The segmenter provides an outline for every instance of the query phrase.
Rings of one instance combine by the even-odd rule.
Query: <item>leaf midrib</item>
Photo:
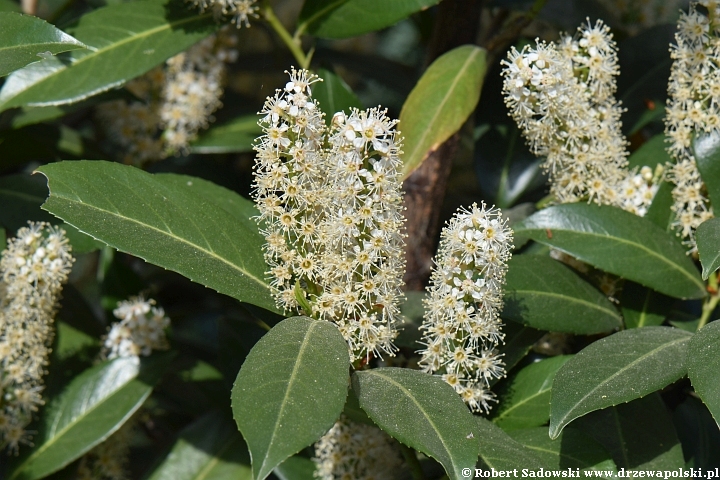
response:
[[[498,416],[493,419],[494,424],[506,417],[507,417],[508,413],[513,411],[523,405],[552,390],[552,381],[546,388],[546,380],[543,384],[544,389],[539,390],[512,405],[498,414]],[[550,404],[548,401],[548,407]]]
[[[620,315],[615,311],[602,307],[602,306],[580,298],[568,296],[554,292],[543,291],[512,288],[507,288],[507,294],[518,293],[525,293],[540,296],[544,296],[563,299],[576,303],[588,306],[589,307],[606,313],[614,318],[621,319]]]

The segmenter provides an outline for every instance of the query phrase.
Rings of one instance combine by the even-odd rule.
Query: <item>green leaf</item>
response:
[[[342,411],[347,394],[348,372],[350,365],[348,346],[336,326],[330,322],[301,317],[292,317],[281,322],[271,329],[252,349],[239,372],[232,391],[232,403],[233,415],[250,449],[254,479],[260,480],[265,478],[284,460],[317,440],[332,427]]]
[[[198,178],[168,174],[153,175],[133,167],[104,161],[78,161],[51,164],[38,168],[48,179],[50,196],[42,207],[84,232],[116,249],[138,256],[149,262],[180,273],[197,282],[238,299],[272,310],[276,309],[269,287],[264,280],[266,266],[260,249],[264,242],[249,214],[254,211],[252,204],[233,192]]]
[[[628,168],[631,170],[637,168],[638,170],[644,166],[650,167],[654,171],[657,165],[664,165],[668,163],[673,163],[673,159],[668,154],[666,149],[665,134],[659,134],[654,136],[647,141],[628,157]]]
[[[674,301],[673,299],[642,286],[633,282],[626,282],[623,287],[622,293],[622,297],[620,302],[626,328],[640,328],[648,326],[657,326],[662,324],[667,316],[668,312]]]
[[[4,26],[0,34],[0,77],[31,63],[42,60],[46,56],[72,50],[86,48],[86,45],[41,19],[35,16],[9,12],[0,12],[0,24]]]
[[[67,32],[89,47],[84,50],[77,50],[69,54],[69,58],[50,57],[15,72],[7,80],[0,92],[0,110],[26,105],[35,106],[60,105],[75,102],[121,85],[125,82],[142,74],[174,55],[181,52],[219,28],[210,10],[200,14],[178,0],[139,0],[107,6],[82,16],[77,25]]]
[[[326,113],[325,118],[325,122],[329,125],[334,114],[342,111],[348,113],[352,107],[362,109],[362,105],[357,97],[341,77],[326,69],[318,69],[318,76],[324,80],[316,84],[313,89],[313,96],[318,102],[321,109]]]
[[[694,139],[692,146],[694,155],[698,170],[707,189],[708,196],[713,205],[720,205],[720,135],[716,132],[698,134]]]
[[[137,358],[120,358],[94,366],[75,378],[56,399],[47,406],[38,434],[33,440],[35,447],[19,458],[7,480],[34,480],[42,478],[66,466],[106,439],[121,427],[144,402],[150,394],[171,356],[167,354],[154,356],[139,362]]]
[[[481,417],[474,417],[480,433],[479,437],[480,447],[480,465],[486,468],[493,468],[499,471],[518,469],[536,470],[540,468],[548,469],[549,465],[536,453],[513,439],[499,427]]]
[[[252,114],[250,115],[243,115],[220,125],[214,126],[202,134],[198,139],[191,143],[190,148],[191,153],[206,154],[237,153],[251,152],[253,149],[253,144],[255,140],[262,132],[258,124],[258,114]]]
[[[672,229],[671,224],[674,219],[674,212],[671,210],[674,203],[672,192],[674,185],[667,181],[662,181],[644,217],[662,229],[671,233],[677,241],[677,237]]]
[[[501,317],[542,330],[580,334],[593,334],[612,331],[622,326],[622,319],[617,310],[603,294],[576,274],[568,267],[549,257],[534,255],[518,255],[509,260],[505,292],[505,305]]]
[[[514,226],[515,235],[528,237],[536,241],[552,246],[600,269],[636,282],[660,292],[678,298],[702,298],[706,294],[705,287],[693,262],[672,236],[648,220],[614,207],[582,203],[551,206],[536,213]]]
[[[593,411],[642,397],[672,383],[686,374],[685,353],[688,342],[692,336],[686,332],[672,327],[648,327],[622,331],[592,343],[567,362],[557,373],[553,383],[551,400],[550,433],[551,438],[556,438],[565,426],[575,419]]]
[[[659,395],[653,394],[644,398],[591,413],[577,420],[577,427],[602,445],[611,455],[618,468],[637,470],[669,470],[685,467],[682,449],[672,424],[671,418]]]
[[[146,480],[199,480],[203,479],[222,480],[251,480],[250,461],[246,446],[232,419],[219,412],[208,412],[180,432],[179,436],[166,457]]]
[[[310,459],[298,456],[294,456],[289,458],[276,468],[273,472],[280,480],[315,480],[316,478],[314,474],[316,470],[316,464]]]
[[[466,45],[454,49],[437,58],[428,68],[410,93],[403,106],[400,115],[399,128],[404,136],[403,173],[405,178],[421,164],[430,152],[436,149],[459,129],[474,110],[479,100],[486,71],[486,51],[476,46]]]
[[[505,430],[534,427],[542,425],[548,421],[550,413],[550,400],[552,383],[556,373],[572,356],[557,356],[545,359],[527,366],[515,374],[498,389],[498,406],[493,413],[492,421]]]
[[[300,13],[298,30],[307,32],[317,37],[324,38],[348,38],[381,29],[392,25],[414,13],[436,4],[440,0],[394,0],[390,2],[383,0],[306,0]]]
[[[478,455],[478,443],[479,433],[472,414],[452,387],[439,378],[416,370],[397,368],[377,368],[369,370],[354,372],[352,379],[352,385],[361,407],[380,428],[404,444],[438,461],[444,468],[450,479],[463,479],[462,468],[475,465]]]
[[[13,0],[0,0],[0,11],[5,12],[16,12],[21,13],[22,9],[19,3]]]
[[[688,346],[689,355],[687,361],[688,375],[696,392],[707,406],[720,427],[720,321],[714,321],[704,326],[692,337]]]
[[[687,466],[697,468],[720,467],[720,450],[718,446],[720,442],[720,430],[703,402],[692,396],[687,396],[683,402],[675,408],[673,415],[673,422],[686,459],[689,459]]]
[[[548,436],[547,427],[539,427],[530,429],[516,430],[509,432],[509,436],[516,441],[532,450],[556,471],[565,471],[579,469],[586,471],[596,471],[605,473],[601,478],[611,479],[617,472],[617,468],[609,453],[598,443],[590,437],[578,430],[570,428],[564,430],[557,439],[551,440]]]
[[[702,277],[706,281],[710,274],[720,268],[720,218],[712,218],[702,223],[696,230],[696,241],[701,264],[703,268]]]
[[[536,342],[544,335],[544,333],[531,327],[526,327],[514,322],[507,322],[502,329],[505,336],[505,343],[499,349],[501,355],[502,353],[505,364],[506,371],[509,371],[523,359],[531,349]]]

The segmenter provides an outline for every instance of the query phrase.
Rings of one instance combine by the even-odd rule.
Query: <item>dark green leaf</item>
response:
[[[437,4],[440,0],[394,0],[390,2],[383,0],[306,0],[299,17],[299,30],[308,32],[317,37],[326,38],[346,38],[381,29],[392,25],[416,12]]]
[[[626,282],[623,287],[621,302],[621,306],[626,328],[639,328],[649,326],[656,326],[661,325],[667,316],[668,312],[674,301],[673,299],[642,286],[633,282]]]
[[[191,143],[190,150],[193,153],[206,154],[237,153],[250,152],[253,150],[253,144],[255,140],[262,132],[258,124],[258,115],[254,114],[250,115],[244,115],[222,124],[214,126],[202,134],[198,139]]]
[[[316,464],[310,459],[298,456],[294,456],[289,458],[276,468],[273,472],[280,480],[315,480],[316,478],[314,474],[316,470]]]
[[[247,213],[253,211],[252,204],[235,193],[204,180],[171,174],[152,175],[133,167],[102,161],[79,161],[50,164],[37,169],[48,178],[50,195],[43,208],[97,239],[117,249],[143,258],[149,262],[178,272],[197,282],[238,299],[272,310],[276,308],[269,287],[264,280],[266,266],[260,249],[264,241]]]
[[[720,218],[713,218],[702,223],[696,230],[696,240],[700,261],[703,267],[702,278],[706,280],[710,274],[720,268]]]
[[[704,134],[699,134],[694,138],[692,147],[698,170],[707,189],[708,196],[713,205],[720,205],[720,134],[715,132]]]
[[[672,424],[671,418],[659,395],[653,394],[644,398],[591,413],[577,420],[576,427],[601,444],[611,455],[618,468],[637,470],[672,470],[685,466],[682,449]]]
[[[84,44],[38,17],[10,12],[0,12],[0,23],[3,27],[0,33],[0,76],[4,76],[11,72],[34,62],[40,61],[47,56],[71,50],[86,48]]]
[[[42,478],[64,467],[103,441],[120,428],[144,402],[170,359],[169,355],[157,355],[141,362],[136,358],[120,358],[94,366],[73,380],[57,398],[47,406],[39,432],[34,441],[35,447],[19,458],[9,476],[8,480],[34,480]]]
[[[674,218],[674,212],[670,209],[673,205],[674,201],[672,196],[673,184],[667,181],[662,181],[644,217],[662,229],[669,232],[673,235],[675,235],[671,227],[671,223]],[[679,237],[675,236],[676,240]]]
[[[471,413],[453,388],[439,378],[416,370],[397,368],[378,368],[353,373],[352,385],[362,408],[380,428],[401,442],[438,461],[444,468],[450,479],[463,479],[462,469],[475,464],[478,454],[478,428]]]
[[[58,359],[62,361],[78,353],[87,348],[99,347],[98,339],[87,334],[62,321],[55,321],[56,333],[56,338],[52,353]]]
[[[404,104],[400,114],[399,128],[404,136],[403,175],[407,176],[420,165],[429,153],[437,148],[459,129],[474,110],[479,99],[486,71],[486,51],[476,46],[466,45],[454,49],[437,58],[428,68],[410,93]]]
[[[702,298],[706,294],[705,287],[695,266],[684,250],[671,235],[648,220],[614,207],[582,203],[551,206],[534,214],[514,227],[515,234],[528,237],[551,246],[605,271],[639,283],[662,293],[679,298]]]
[[[544,424],[549,420],[551,388],[556,372],[572,356],[558,356],[545,359],[527,366],[515,374],[498,389],[498,405],[493,414],[492,421],[505,430],[536,427]]]
[[[622,326],[622,318],[609,300],[598,290],[577,275],[568,267],[548,257],[536,255],[518,255],[509,260],[506,281],[505,305],[501,317],[542,330],[580,334],[593,334],[612,331]]]
[[[292,317],[277,324],[254,346],[239,372],[232,391],[233,415],[250,449],[254,479],[263,480],[284,460],[317,440],[332,427],[342,411],[347,393],[348,371],[350,364],[348,347],[340,332],[334,324],[305,317]]]
[[[506,336],[504,345],[499,348],[500,353],[503,355],[506,371],[509,371],[524,358],[538,340],[543,336],[543,332],[530,327],[526,327],[514,322],[507,322],[502,329]]]
[[[533,451],[545,461],[553,470],[558,471],[571,469],[574,474],[576,469],[603,472],[602,478],[611,479],[617,472],[617,468],[609,453],[598,443],[577,429],[567,428],[556,440],[551,440],[548,435],[547,426],[529,429],[515,430],[509,433],[510,437]]]
[[[318,76],[324,80],[314,85],[313,96],[319,103],[320,108],[325,112],[325,122],[329,125],[332,120],[333,114],[341,111],[349,113],[351,108],[362,108],[360,101],[341,77],[326,69],[319,69]]]
[[[687,361],[688,375],[696,392],[707,406],[718,424],[720,426],[720,321],[714,321],[701,328],[691,339],[688,346],[688,357]]]
[[[549,469],[549,465],[535,452],[514,440],[498,426],[481,417],[475,417],[480,434],[479,438],[480,446],[480,465],[486,468],[493,468],[499,471],[530,469],[528,470]]]
[[[654,171],[657,165],[664,165],[668,163],[673,163],[673,159],[669,155],[666,150],[665,134],[659,134],[654,136],[629,156],[628,161],[628,168],[631,170],[637,168],[638,170],[644,166],[650,167]]]
[[[699,400],[693,396],[689,396],[673,411],[673,422],[682,445],[685,458],[689,460],[687,466],[697,468],[720,468],[720,430],[706,406]]]
[[[19,3],[13,0],[0,0],[0,11],[5,12],[16,12],[21,13],[22,9]]]
[[[593,411],[639,398],[662,388],[684,376],[688,372],[684,357],[688,342],[692,336],[686,332],[672,327],[646,327],[646,328],[626,330],[594,342],[573,357],[556,374],[552,389],[550,424],[550,436],[555,439],[565,426],[575,419]]]
[[[222,480],[252,480],[250,461],[246,446],[232,419],[225,414],[217,412],[211,412],[204,415],[180,432],[179,436],[166,457],[147,479],[150,480],[199,480],[203,479]]]
[[[75,102],[121,85],[125,82],[148,71],[168,58],[184,50],[219,28],[210,9],[201,15],[179,0],[138,0],[104,7],[82,16],[77,26],[68,29],[68,33],[90,48],[83,50],[77,50],[69,54],[69,58],[50,57],[13,73],[0,90],[0,110],[27,105],[35,106],[58,105]]]

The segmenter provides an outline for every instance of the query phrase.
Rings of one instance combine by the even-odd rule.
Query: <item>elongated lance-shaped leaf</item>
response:
[[[564,332],[580,334],[592,334],[611,331],[622,326],[622,319],[617,310],[603,294],[576,274],[568,267],[548,257],[537,255],[518,255],[509,260],[504,308],[502,318],[512,320],[534,328],[556,332]]]
[[[528,365],[514,375],[500,387],[497,392],[499,400],[498,405],[494,411],[492,421],[505,430],[536,427],[544,424],[548,421],[550,412],[550,400],[552,384],[556,373],[571,357],[567,356],[556,356]]]
[[[191,153],[211,154],[234,153],[251,152],[253,149],[253,144],[256,138],[262,134],[262,130],[258,124],[258,114],[252,114],[250,115],[243,115],[225,123],[213,126],[205,132],[196,140],[190,144],[190,149]]]
[[[93,237],[119,250],[142,258],[149,262],[182,274],[194,281],[240,300],[274,311],[275,305],[270,289],[264,280],[266,266],[261,251],[264,241],[249,216],[254,210],[252,203],[233,192],[201,179],[171,174],[152,175],[134,167],[104,161],[78,161],[49,164],[38,169],[48,180],[50,195],[43,208]]]
[[[439,378],[419,371],[399,368],[379,368],[353,373],[352,386],[362,408],[380,428],[401,442],[437,460],[444,468],[450,479],[463,479],[462,468],[474,465],[478,456],[478,430],[473,416],[453,388]]]
[[[332,121],[333,114],[339,112],[344,112],[349,113],[351,108],[356,108],[361,109],[362,105],[357,97],[341,77],[326,69],[319,69],[318,75],[323,81],[315,84],[313,91],[313,96],[318,102],[321,109],[326,112],[325,121],[329,126]]]
[[[691,337],[690,333],[671,327],[648,327],[639,329],[625,330],[590,344],[561,367],[554,379],[551,396],[550,437],[555,439],[565,426],[575,419],[590,412],[636,399],[660,389],[683,377],[687,372],[685,356],[688,343]]]
[[[75,102],[121,85],[125,82],[148,71],[168,58],[184,50],[219,28],[210,10],[200,14],[190,9],[181,0],[137,0],[108,6],[84,15],[74,27],[68,29],[68,33],[87,45],[88,49],[72,51],[67,58],[50,57],[12,73],[0,91],[0,110],[24,105],[37,106],[60,105]]]
[[[71,50],[86,48],[86,46],[81,42],[38,17],[11,12],[0,12],[0,25],[4,26],[0,32],[0,76],[4,76],[13,71],[23,67],[31,63],[40,61],[46,56],[52,55]]]
[[[430,152],[436,149],[460,128],[475,108],[479,99],[487,67],[485,50],[475,46],[466,45],[454,49],[437,58],[428,68],[410,93],[403,106],[400,115],[399,128],[404,136],[403,176],[406,177],[421,164]]]
[[[702,278],[706,280],[710,274],[720,268],[720,218],[713,218],[702,223],[696,231],[696,242],[701,264],[703,268],[702,274]]]
[[[673,239],[671,234],[658,227],[648,220],[614,207],[582,203],[553,206],[540,211],[513,227],[516,236],[528,237],[534,240],[551,246],[605,271],[639,283],[662,293],[678,298],[701,298],[706,295],[705,287],[695,266],[682,247]]]
[[[693,151],[698,170],[706,187],[708,195],[712,204],[716,209],[720,203],[720,134],[714,131],[710,133],[697,135],[693,140]]]
[[[252,460],[253,478],[260,480],[265,478],[283,461],[316,441],[331,428],[340,415],[346,399],[350,364],[348,347],[337,327],[333,323],[302,317],[293,317],[282,321],[270,330],[252,349],[239,372],[232,391],[233,416],[249,447]]]
[[[33,448],[17,460],[8,476],[8,480],[37,480],[63,468],[103,441],[120,428],[145,401],[173,354],[160,354],[149,358],[141,363],[137,357],[116,359],[91,368],[74,379],[55,400],[47,406]]]
[[[540,468],[549,469],[550,465],[536,453],[513,439],[499,427],[491,422],[481,417],[474,417],[480,433],[479,439],[480,445],[480,466],[499,471],[504,470],[525,469],[536,470]]]
[[[161,464],[153,471],[147,480],[251,480],[250,460],[246,445],[229,415],[219,412],[208,412],[180,432],[179,437]]]
[[[640,328],[650,326],[658,326],[662,324],[667,316],[670,309],[675,300],[638,284],[633,282],[625,282],[622,292],[620,303],[626,328]]]
[[[715,321],[706,325],[693,336],[689,343],[688,348],[689,353],[687,362],[688,368],[688,375],[696,392],[711,412],[716,422],[720,427],[720,321]]]

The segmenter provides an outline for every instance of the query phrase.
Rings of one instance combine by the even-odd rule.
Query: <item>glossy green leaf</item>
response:
[[[4,76],[11,72],[34,62],[40,61],[47,56],[71,50],[86,48],[84,44],[38,17],[10,12],[0,12],[0,24],[4,27],[0,31],[0,76]]]
[[[320,107],[325,114],[325,122],[329,125],[332,120],[334,113],[343,111],[348,113],[352,107],[361,109],[362,105],[357,97],[341,77],[326,69],[319,69],[317,74],[323,81],[315,84],[313,90],[313,96],[318,102]]]
[[[687,359],[688,375],[696,392],[707,406],[720,427],[720,321],[714,321],[706,325],[695,334],[690,341],[688,347],[689,354]]]
[[[626,278],[668,295],[679,298],[702,298],[706,294],[704,285],[695,266],[682,247],[668,233],[647,220],[617,208],[583,203],[552,206],[536,213],[513,227],[516,235],[525,236],[565,252],[604,271]]]
[[[701,264],[703,268],[702,274],[702,278],[706,280],[710,274],[720,268],[720,218],[713,218],[702,223],[696,230],[696,241]]]
[[[662,181],[644,217],[662,229],[669,232],[674,236],[676,240],[679,238],[672,229],[671,224],[674,219],[674,213],[671,209],[674,203],[672,196],[673,184],[667,181]]]
[[[692,336],[686,332],[672,327],[648,327],[622,331],[592,343],[569,360],[557,373],[553,383],[551,399],[550,436],[555,439],[565,426],[575,419],[593,411],[636,399],[660,389],[683,377],[687,372],[685,357],[688,342]]]
[[[178,438],[163,461],[146,480],[251,480],[250,461],[246,445],[231,418],[221,412],[209,412],[181,431]]]
[[[609,453],[598,443],[590,437],[578,430],[570,428],[564,430],[557,439],[552,440],[548,437],[547,426],[528,429],[509,431],[510,437],[534,452],[556,471],[562,471],[575,473],[577,470],[602,472],[601,478],[611,479],[617,472],[617,468]],[[593,478],[597,478],[594,474]]]
[[[498,399],[498,405],[494,411],[492,421],[505,430],[536,427],[544,424],[548,421],[550,413],[550,399],[553,380],[557,372],[572,356],[557,356],[545,359],[527,366],[512,376],[497,391]]]
[[[17,460],[7,480],[34,480],[42,478],[66,466],[103,441],[120,428],[145,401],[168,362],[170,355],[155,355],[140,363],[137,358],[120,358],[94,366],[77,377],[64,389],[63,393],[47,406],[37,435],[33,440],[35,446]]]
[[[276,468],[273,472],[280,480],[314,480],[318,477],[313,476],[316,470],[316,464],[310,459],[298,456],[294,456],[289,458]]]
[[[702,401],[693,396],[687,396],[683,402],[674,409],[672,416],[674,425],[683,448],[684,457],[689,460],[687,466],[698,468],[708,468],[720,467],[720,430],[709,411]]]
[[[239,372],[232,391],[233,416],[250,449],[254,478],[260,480],[266,478],[284,460],[316,441],[332,427],[342,411],[346,397],[350,362],[347,344],[335,324],[305,317],[292,317],[281,322],[271,329],[252,349]]]
[[[505,364],[506,371],[509,371],[516,365],[526,356],[533,346],[545,333],[530,327],[526,327],[514,322],[508,322],[503,327],[503,332],[505,335],[505,343],[499,347],[499,351],[503,356],[503,360]],[[495,383],[499,380],[496,379],[490,383]]]
[[[253,149],[253,144],[255,140],[262,132],[257,122],[259,117],[255,114],[241,116],[230,121],[219,125],[215,125],[201,135],[198,139],[191,143],[190,148],[191,153],[208,154],[233,153],[251,152]]]
[[[629,470],[669,470],[685,467],[682,448],[679,442],[669,414],[659,395],[653,394],[646,397],[591,413],[577,420],[575,427],[594,439],[610,453],[617,467]]]
[[[720,134],[713,132],[712,133],[700,134],[694,138],[692,146],[697,167],[705,184],[710,201],[714,205],[720,205]]]
[[[665,142],[665,134],[659,134],[654,136],[642,145],[628,157],[628,168],[631,170],[637,168],[638,170],[644,166],[648,166],[654,171],[657,165],[664,165],[667,163],[673,163],[673,160],[667,152],[666,148],[669,144]]]
[[[56,105],[72,103],[121,85],[125,82],[148,71],[168,58],[184,50],[219,28],[210,9],[201,15],[179,0],[137,0],[108,6],[83,15],[77,25],[68,29],[68,33],[89,47],[71,52],[68,58],[50,57],[15,72],[9,77],[0,91],[0,110],[27,105],[35,106]]]
[[[414,13],[436,4],[440,0],[394,0],[390,2],[383,0],[306,0],[299,17],[299,30],[307,32],[317,37],[326,38],[348,38],[384,28],[392,25]]]
[[[611,302],[599,291],[576,274],[567,266],[549,257],[537,255],[519,255],[513,257],[508,264],[505,292],[505,305],[501,317],[541,330],[581,334],[593,334],[612,331],[622,326],[622,318]]]
[[[493,468],[498,471],[519,470],[526,469],[530,470],[549,469],[549,465],[536,453],[513,439],[499,427],[482,417],[474,417],[479,431],[480,453],[480,461],[479,465],[485,468]]]
[[[475,464],[478,456],[478,441],[479,433],[474,418],[455,390],[438,377],[415,370],[399,368],[378,368],[353,373],[352,387],[359,400],[361,407],[380,428],[404,444],[438,461],[444,468],[450,479],[463,479],[462,469]]]
[[[620,303],[626,328],[640,328],[648,326],[657,326],[662,324],[667,316],[670,308],[675,301],[671,298],[647,288],[633,282],[626,282],[623,287]]]
[[[157,265],[180,273],[197,282],[238,299],[272,310],[276,308],[269,287],[264,280],[266,267],[260,246],[265,242],[247,213],[254,211],[251,203],[233,192],[201,179],[171,174],[152,175],[134,167],[102,161],[78,161],[50,164],[37,169],[48,178],[50,195],[43,208],[95,238],[121,251],[135,255]]]
[[[428,154],[436,149],[460,128],[475,108],[479,99],[487,67],[485,50],[475,46],[465,45],[454,49],[437,58],[428,68],[410,93],[402,108],[398,127],[404,138],[402,174],[406,177],[421,164]]]

